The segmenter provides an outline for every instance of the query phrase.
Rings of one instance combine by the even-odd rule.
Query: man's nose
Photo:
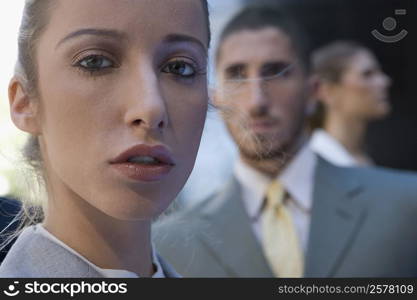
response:
[[[126,98],[127,104],[124,119],[127,126],[134,128],[145,128],[149,130],[161,130],[167,126],[168,118],[166,107],[166,100],[163,95],[158,77],[153,67],[141,65],[131,76],[127,85]]]
[[[265,87],[262,78],[255,78],[248,82],[250,88],[249,91],[249,103],[251,108],[261,107],[265,107],[268,106],[268,101]]]

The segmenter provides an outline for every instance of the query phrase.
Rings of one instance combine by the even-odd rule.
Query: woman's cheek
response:
[[[203,95],[199,94],[193,99],[188,99],[187,104],[181,107],[181,113],[179,113],[176,119],[177,121],[177,126],[178,130],[174,128],[174,134],[182,134],[179,142],[179,147],[181,148],[181,152],[186,153],[191,161],[197,155],[198,147],[199,147],[204,125],[207,112],[207,98]]]
[[[181,115],[177,117],[178,127],[181,127],[181,131],[185,132],[188,139],[200,139],[204,124],[207,111],[207,106],[206,101],[201,100],[196,103],[192,105],[188,105],[182,109]]]
[[[205,119],[205,115],[207,111],[208,101],[208,94],[205,77],[200,78],[196,78],[195,81],[187,83],[179,81],[177,82],[168,81],[163,83],[163,91],[168,111],[169,117],[172,120],[177,120],[184,126],[188,127],[192,124],[198,125],[202,119]],[[191,124],[190,121],[194,121]]]

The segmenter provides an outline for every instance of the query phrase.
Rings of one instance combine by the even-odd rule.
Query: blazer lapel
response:
[[[201,235],[202,242],[206,245],[221,263],[231,276],[240,277],[274,277],[263,254],[263,251],[252,229],[250,220],[247,214],[241,199],[240,187],[236,180],[233,178],[221,195],[203,215],[207,220],[208,226],[210,231],[210,235]]]
[[[359,196],[363,191],[362,185],[351,176],[348,176],[349,172],[348,169],[334,167],[319,157],[315,175],[315,180],[313,196],[313,203],[308,247],[306,256],[305,277],[333,277],[340,264],[353,241],[360,226],[366,215],[366,210]]]

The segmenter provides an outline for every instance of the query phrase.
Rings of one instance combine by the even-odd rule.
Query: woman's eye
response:
[[[373,69],[368,69],[364,71],[363,70],[362,76],[365,78],[369,78],[377,73],[377,70]]]
[[[167,73],[172,73],[172,74],[184,77],[191,77],[195,75],[196,73],[195,68],[190,64],[183,61],[177,61],[169,63],[162,69],[162,72]]]
[[[98,70],[113,67],[113,62],[105,57],[104,56],[96,55],[91,55],[81,60],[78,64],[80,66],[86,69],[91,70]]]

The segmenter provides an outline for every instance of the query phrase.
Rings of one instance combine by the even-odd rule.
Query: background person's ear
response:
[[[317,77],[313,75],[308,78],[307,85],[307,90],[306,88],[307,93],[306,114],[306,116],[310,117],[311,116],[315,113],[318,103],[318,95],[319,81]]]
[[[314,97],[318,102],[322,102],[324,106],[328,106],[330,107],[334,105],[334,97],[336,89],[336,85],[328,81],[319,79],[320,78],[315,78],[317,79],[313,79],[313,86],[314,84],[313,93]]]
[[[217,88],[212,88],[212,102],[217,111],[222,117],[223,119],[228,117],[227,116],[233,108],[231,105],[227,105],[227,99],[225,99],[224,93],[220,88],[216,87]]]
[[[217,108],[216,107],[215,99],[216,97],[216,91],[214,87],[209,87],[208,92],[208,96],[209,96],[208,100],[209,110]]]
[[[221,96],[220,94],[219,87],[216,85],[215,85],[211,87],[210,88],[209,92],[212,100],[213,105],[217,106],[219,105],[219,101]]]
[[[18,78],[15,77],[10,80],[8,91],[10,111],[12,121],[19,129],[25,132],[29,133],[33,135],[40,135],[40,129],[38,119],[38,103],[32,99],[26,91],[22,83]]]
[[[222,92],[218,86],[214,86],[216,87],[212,87],[210,92],[213,106],[221,113],[222,113],[225,108],[224,97]]]

